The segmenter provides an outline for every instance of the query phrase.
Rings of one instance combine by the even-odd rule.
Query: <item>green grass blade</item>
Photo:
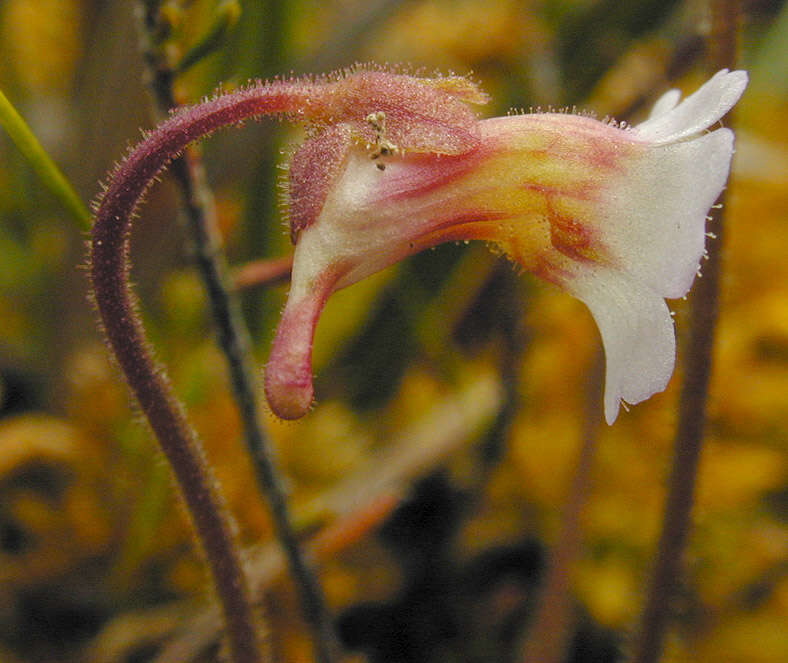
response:
[[[91,224],[91,215],[87,208],[58,167],[44,149],[23,119],[0,90],[0,122],[19,149],[28,160],[45,185],[59,200],[79,224],[83,231],[89,229]]]

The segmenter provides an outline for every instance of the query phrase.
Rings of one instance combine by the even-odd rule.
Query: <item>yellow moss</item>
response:
[[[64,421],[44,415],[25,415],[5,420],[0,425],[0,519],[18,533],[18,544],[5,546],[0,553],[0,583],[10,587],[27,586],[53,579],[57,575],[75,568],[84,560],[98,556],[105,552],[113,532],[111,512],[116,505],[109,487],[111,478],[105,474],[107,470],[106,460],[98,444]]]
[[[173,563],[169,569],[166,577],[167,589],[179,595],[197,594],[204,588],[207,578],[205,566],[201,558],[195,554],[181,554]]]
[[[521,540],[531,532],[537,533],[541,524],[529,508],[529,501],[518,494],[523,492],[522,478],[517,485],[517,477],[512,472],[506,493],[498,492],[490,497],[488,502],[462,524],[456,538],[456,548],[458,556],[463,560],[472,560],[478,555],[497,546],[505,546]]]
[[[638,592],[640,591],[639,580],[635,578],[630,564],[620,559],[610,558],[603,561],[584,560],[578,566],[576,577],[577,594],[592,614],[601,624],[611,627],[622,627],[629,626],[636,615]]]
[[[638,496],[631,493],[607,489],[606,494],[593,496],[584,511],[583,523],[587,541],[591,545],[600,541],[608,542],[617,541],[627,547],[635,546],[644,551],[654,544],[655,538],[659,530],[659,504],[657,499],[660,495],[653,486],[642,486],[642,493]]]
[[[711,444],[706,446],[703,457],[698,489],[698,499],[699,507],[706,510],[716,510],[742,507],[755,501],[767,490],[779,488],[786,476],[786,457],[783,451],[750,444],[730,445]]]
[[[366,601],[386,601],[391,599],[401,587],[402,577],[401,570],[389,549],[371,540],[341,552],[336,559],[322,566],[321,574],[329,604],[339,611],[355,604],[361,596]]]
[[[532,407],[537,411],[579,412],[584,396],[584,376],[588,374],[600,341],[591,316],[580,302],[551,286],[543,286],[535,281],[533,283],[540,295],[534,299],[527,315],[528,328],[533,337],[525,359],[526,363],[528,395],[533,399]]]
[[[765,289],[752,284],[752,290],[746,298],[725,308],[719,328],[719,358],[718,369],[713,382],[712,413],[726,428],[741,433],[762,433],[769,429],[773,438],[780,431],[785,431],[785,419],[788,409],[783,395],[788,387],[788,289],[780,283],[767,282]]]
[[[788,536],[777,524],[770,522],[763,516],[753,516],[753,509],[744,508],[722,512],[713,516],[700,516],[693,535],[692,555],[690,559],[693,574],[697,579],[700,595],[707,604],[720,607],[730,604],[746,588],[760,581],[769,570],[779,566],[788,555]]]
[[[96,436],[102,436],[127,418],[129,413],[129,398],[126,385],[119,378],[118,371],[111,366],[110,359],[105,345],[96,340],[87,345],[74,349],[65,361],[64,377],[66,394],[65,403],[70,422],[76,424],[82,429]]]
[[[700,641],[692,644],[692,660],[698,663],[717,663],[721,661],[728,663],[771,663],[788,660],[788,637],[786,637],[786,614],[773,600],[771,604],[755,611],[743,611],[730,615],[716,628]],[[784,587],[788,584],[784,581],[780,584]]]
[[[436,375],[420,366],[413,366],[403,378],[399,392],[388,409],[386,419],[388,425],[401,425],[407,422],[416,420],[430,409],[446,392],[446,385],[442,384]]]
[[[364,459],[371,441],[355,417],[344,404],[337,402],[322,403],[309,417],[294,425],[282,424],[277,426],[280,452],[289,472],[295,479],[314,490],[320,486],[324,487],[350,474]]]
[[[25,85],[35,92],[46,94],[65,91],[70,84],[76,63],[81,54],[82,46],[82,33],[81,19],[83,15],[78,2],[74,0],[7,0],[2,16],[2,39],[10,55],[10,62],[16,66],[16,75]]]
[[[529,51],[541,46],[547,39],[545,31],[528,7],[519,2],[510,1],[489,3],[478,0],[465,0],[461,2],[439,2],[417,3],[403,10],[387,25],[385,30],[374,42],[374,50],[378,53],[382,51],[394,60],[417,61],[434,61],[437,56],[451,67],[461,63],[472,66],[474,62],[482,62],[509,56],[523,57],[523,50]]]
[[[359,327],[368,319],[369,312],[380,292],[381,288],[395,276],[397,268],[392,267],[370,277],[350,287],[333,294],[320,318],[313,351],[313,366],[316,374],[334,357],[344,341],[358,331]]]
[[[573,417],[554,410],[538,418],[522,417],[517,423],[512,435],[510,461],[512,465],[512,470],[517,472],[528,496],[540,503],[547,505],[561,504],[566,496],[571,475],[574,467],[579,446],[578,421]]]

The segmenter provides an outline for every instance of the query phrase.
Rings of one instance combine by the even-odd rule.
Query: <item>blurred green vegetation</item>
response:
[[[293,503],[306,535],[317,533],[375,496],[377,470],[405,467],[392,481],[401,506],[322,558],[321,572],[344,638],[377,661],[516,661],[545,552],[554,541],[586,422],[587,378],[597,360],[599,338],[588,313],[577,301],[515,270],[480,246],[449,245],[421,255],[332,297],[315,339],[318,407],[301,423],[267,422],[292,483]],[[4,132],[0,132],[0,659],[11,661],[144,661],[153,657],[192,613],[183,601],[202,597],[204,575],[161,461],[101,340],[87,296],[83,233]],[[678,624],[665,661],[776,663],[788,660],[788,473],[788,188],[788,9],[775,0],[742,2],[742,67],[751,71],[751,86],[738,108],[738,144],[727,214],[726,272],[707,440]],[[488,113],[565,103],[634,122],[669,84],[693,91],[708,74],[703,65],[704,10],[701,2],[406,0],[243,0],[239,19],[221,37],[221,44],[178,78],[176,92],[183,103],[256,77],[328,70],[366,61],[406,64],[416,70],[471,73],[494,98]],[[93,199],[107,170],[152,122],[133,4],[91,0],[4,0],[0,5],[0,87],[85,202]],[[613,661],[635,622],[658,528],[676,413],[678,375],[667,390],[598,432],[597,455],[571,584],[577,618],[572,661]],[[151,334],[207,446],[247,547],[270,541],[270,524],[240,443],[240,427],[178,212],[174,186],[166,179],[149,194],[133,237],[134,278]],[[202,147],[231,264],[284,255],[290,250],[277,203],[278,163],[300,133],[266,121],[217,135]],[[309,660],[307,642],[286,584],[268,581],[266,602],[276,661]],[[215,27],[217,0],[164,1],[172,26],[168,51],[175,65]],[[287,287],[245,292],[244,309],[263,365]],[[684,302],[674,302],[679,340],[686,331]]]

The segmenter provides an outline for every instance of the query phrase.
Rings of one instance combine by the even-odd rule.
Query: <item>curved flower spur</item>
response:
[[[733,149],[733,132],[724,128],[708,131],[738,100],[747,84],[747,72],[722,70],[682,103],[676,89],[659,98],[648,120],[630,129],[572,114],[541,113],[477,120],[465,102],[482,103],[487,99],[474,85],[462,78],[419,79],[382,72],[358,71],[307,99],[293,115],[312,123],[312,134],[294,156],[289,171],[290,225],[295,248],[291,288],[266,370],[265,391],[273,412],[289,420],[305,415],[313,401],[311,354],[316,324],[329,295],[409,255],[446,241],[480,239],[493,243],[521,267],[563,288],[587,304],[600,330],[606,354],[605,419],[613,424],[622,401],[635,404],[666,388],[675,364],[675,332],[665,298],[681,298],[691,287],[704,251],[706,215],[727,181]]]

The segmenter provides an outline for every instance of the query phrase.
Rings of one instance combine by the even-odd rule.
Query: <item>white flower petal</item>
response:
[[[616,420],[621,400],[634,405],[665,389],[673,371],[675,360],[675,336],[673,322],[664,299],[648,287],[625,274],[604,267],[589,267],[577,270],[575,278],[563,283],[567,290],[588,306],[600,330],[606,355],[606,377],[604,403],[605,417],[609,425]]]
[[[610,252],[614,263],[648,285],[661,296],[671,298],[682,297],[691,286],[704,250],[706,215],[723,188],[727,179],[733,150],[733,133],[727,129],[721,129],[689,141],[651,147],[629,165],[624,179],[609,190],[604,206],[604,222],[600,228],[600,239]]]
[[[657,143],[667,143],[679,141],[699,133],[710,127],[729,111],[740,97],[747,85],[748,77],[746,71],[735,71],[721,70],[708,81],[698,90],[669,112],[656,115],[633,128],[633,132],[639,137]],[[660,98],[658,105],[663,102]]]
[[[681,95],[681,91],[677,89],[671,89],[662,95],[655,103],[649,116],[650,120],[661,116],[670,112],[678,105]]]

